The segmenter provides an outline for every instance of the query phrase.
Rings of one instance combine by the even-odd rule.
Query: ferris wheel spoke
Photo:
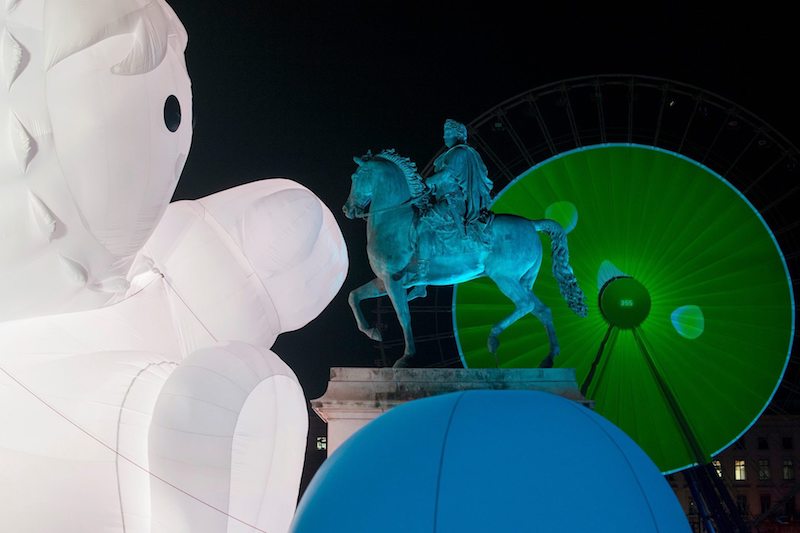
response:
[[[589,371],[581,386],[581,394],[585,397],[589,398],[588,391],[590,386],[594,385],[593,390],[597,390],[598,386],[602,382],[602,378],[609,359],[613,350],[613,347],[618,335],[618,329],[613,325],[610,324],[599,346],[598,351],[592,363]],[[598,368],[600,369],[596,381],[593,381]],[[607,348],[608,354],[604,359],[603,356],[606,352]]]
[[[653,140],[653,145],[659,145],[659,140],[663,119],[664,112],[666,108],[668,95],[669,86],[665,85],[662,89],[661,101],[657,118]]]
[[[692,453],[697,464],[705,464],[710,459],[703,450],[689,422],[683,409],[655,359],[652,347],[647,342],[642,328],[636,327],[631,330],[635,341],[641,355],[644,359],[648,368],[681,432],[682,436]]]
[[[777,158],[772,162],[770,166],[754,179],[742,190],[743,194],[747,194],[756,186],[768,175],[782,162],[783,162],[788,155],[788,151],[784,151],[779,158]]]
[[[500,171],[502,175],[507,181],[511,181],[514,177],[512,174],[503,162],[491,148],[485,140],[476,132],[471,132],[470,138],[474,143],[486,156],[495,166]]]
[[[537,102],[536,98],[529,98],[528,101],[532,108],[533,109],[536,120],[548,147],[550,155],[556,155],[557,151],[553,140]]]
[[[501,121],[506,131],[511,138],[514,144],[528,166],[533,166],[534,160],[527,148],[525,146],[517,131],[516,131],[506,113],[501,109],[498,113],[498,117]]]
[[[635,83],[632,77],[628,82],[628,98],[627,121],[627,142],[631,143],[633,140],[634,114],[634,107],[635,97],[634,93]]]
[[[685,143],[690,130],[695,118],[698,109],[702,98],[696,97],[694,103],[692,111],[687,123],[677,151],[679,153],[683,153],[683,147]]]
[[[752,145],[753,145],[760,135],[760,131],[756,131],[747,144],[738,154],[734,160],[722,175],[729,176],[733,170],[742,158],[749,150]]]
[[[713,139],[706,149],[702,158],[699,162],[702,164],[706,164],[709,156],[712,155],[719,140],[721,135],[728,128],[734,112],[730,109],[726,111]]]
[[[569,93],[566,87],[566,84],[562,84],[561,89],[561,94],[566,112],[573,141],[576,147],[580,147],[581,145],[578,129],[570,99]]]

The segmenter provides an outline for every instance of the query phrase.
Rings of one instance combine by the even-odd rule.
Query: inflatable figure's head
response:
[[[183,56],[188,36],[173,10],[162,0],[10,0],[1,7],[0,26],[0,139],[0,167],[0,320],[89,309],[111,303],[125,294],[134,257],[151,234],[169,202],[187,156],[191,140],[192,108],[190,84]]]

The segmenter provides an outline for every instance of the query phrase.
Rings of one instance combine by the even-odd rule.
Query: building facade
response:
[[[800,510],[797,503],[800,496],[800,415],[764,415],[734,444],[716,456],[712,464],[724,483],[745,520],[754,532],[767,533],[800,533]],[[694,532],[705,532],[688,484],[681,473],[668,476],[671,485],[686,512]]]

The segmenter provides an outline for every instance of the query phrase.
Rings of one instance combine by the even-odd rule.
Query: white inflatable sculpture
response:
[[[285,532],[294,513],[307,433],[306,403],[295,375],[269,348],[279,333],[303,326],[328,304],[344,280],[347,262],[343,239],[330,212],[313,194],[290,180],[262,180],[194,201],[168,203],[190,148],[192,96],[183,56],[188,37],[180,22],[164,0],[4,0],[0,9],[0,347],[0,530],[12,532]]]

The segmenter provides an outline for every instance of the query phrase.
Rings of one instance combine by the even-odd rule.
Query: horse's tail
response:
[[[542,232],[550,236],[553,270],[553,274],[559,285],[560,291],[570,308],[579,316],[586,317],[588,310],[585,295],[581,289],[569,263],[569,253],[567,245],[566,233],[563,228],[558,222],[549,219],[533,220],[536,231]]]

